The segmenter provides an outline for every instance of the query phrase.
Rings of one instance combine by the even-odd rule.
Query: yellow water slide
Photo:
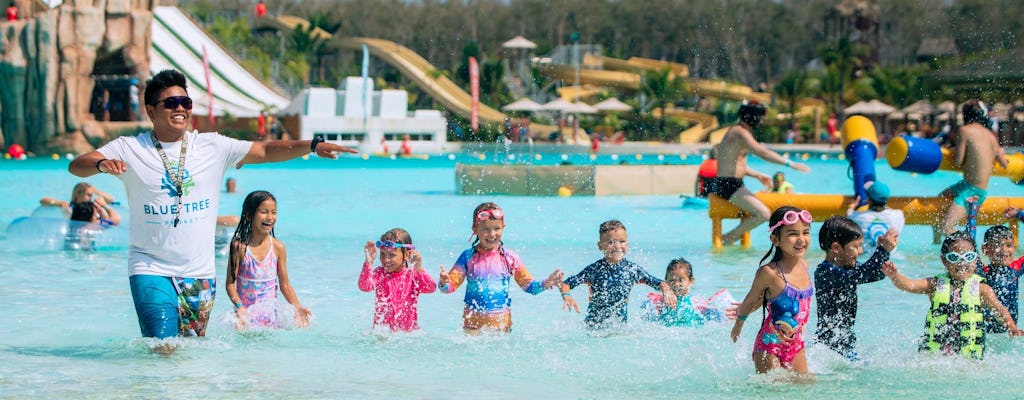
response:
[[[410,49],[394,42],[382,39],[349,37],[335,37],[319,28],[314,28],[314,34],[319,35],[327,41],[327,48],[351,50],[361,50],[364,43],[371,55],[399,69],[402,74],[417,84],[422,90],[449,110],[468,119],[471,113],[472,101],[471,95],[467,93],[458,85],[445,76],[439,73],[437,69],[425,59]],[[285,30],[293,30],[299,27],[309,27],[309,21],[298,17],[285,15],[274,18],[261,18],[257,23],[263,26]],[[482,123],[493,124],[502,124],[507,115],[481,103],[478,109],[479,119]]]

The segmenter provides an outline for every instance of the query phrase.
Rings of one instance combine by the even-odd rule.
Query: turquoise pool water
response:
[[[380,336],[369,331],[374,295],[357,291],[356,281],[363,258],[362,244],[394,226],[408,229],[431,271],[450,266],[468,243],[471,210],[481,201],[495,201],[506,210],[505,242],[537,277],[559,268],[573,274],[601,256],[596,247],[598,223],[611,218],[621,219],[630,231],[630,258],[660,276],[669,259],[684,256],[695,265],[696,293],[707,295],[722,287],[742,298],[750,284],[757,261],[769,247],[764,225],[753,232],[753,250],[711,251],[707,211],[683,209],[677,196],[595,197],[564,198],[454,195],[453,165],[479,156],[473,154],[417,160],[348,157],[340,160],[294,160],[283,164],[249,166],[228,174],[238,180],[239,193],[223,197],[221,214],[236,214],[246,192],[264,188],[278,196],[280,213],[276,232],[288,247],[290,276],[301,300],[316,314],[310,329],[238,334],[222,320],[230,308],[221,286],[209,337],[182,341],[182,348],[172,356],[153,355],[139,333],[127,282],[125,249],[95,252],[47,252],[15,247],[16,239],[0,240],[0,305],[4,306],[4,322],[0,327],[0,398],[169,398],[174,397],[255,398],[758,398],[791,396],[861,398],[984,396],[994,398],[1020,398],[1024,386],[1016,371],[1024,370],[1024,341],[990,335],[986,360],[979,362],[917,354],[915,341],[922,330],[927,297],[899,292],[887,281],[861,286],[858,331],[863,362],[852,364],[815,345],[807,349],[811,369],[819,378],[811,385],[774,384],[754,375],[750,354],[755,328],[751,323],[735,345],[728,339],[729,324],[694,329],[662,328],[639,321],[639,303],[651,289],[641,286],[633,289],[628,330],[597,336],[583,329],[581,315],[562,311],[560,297],[551,291],[535,297],[513,288],[513,334],[503,337],[467,337],[461,332],[462,289],[451,295],[431,294],[420,297],[420,331],[409,335]],[[0,161],[0,183],[8,195],[0,197],[0,228],[33,211],[40,196],[65,198],[77,179],[66,172],[67,160],[31,160],[24,162]],[[942,268],[926,227],[911,226],[904,233],[896,257],[904,273],[915,278],[939,273]],[[799,193],[846,193],[851,190],[843,160],[810,160],[813,174],[787,173]],[[925,176],[895,172],[879,161],[878,175],[890,183],[894,196],[933,195],[960,177],[947,171]],[[992,196],[1020,195],[1022,189],[1003,178],[993,178]],[[123,199],[122,184],[108,175],[87,180]],[[807,258],[814,266],[823,259],[816,247]],[[755,161],[752,167],[771,173],[777,168]],[[578,288],[574,297],[585,302],[585,289]],[[218,259],[221,280],[226,261]]]

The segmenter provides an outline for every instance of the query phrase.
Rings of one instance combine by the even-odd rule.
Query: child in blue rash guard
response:
[[[599,328],[616,323],[626,323],[628,315],[627,307],[630,291],[635,284],[642,283],[652,287],[660,288],[670,308],[675,308],[678,301],[669,284],[655,277],[636,264],[624,258],[629,246],[625,225],[616,220],[610,220],[600,224],[598,248],[605,254],[603,258],[587,266],[579,273],[565,280],[560,287],[563,298],[563,308],[579,312],[578,304],[570,295],[570,289],[584,283],[590,286],[590,298],[585,319],[588,328]]]
[[[673,309],[669,309],[662,294],[653,292],[648,294],[648,299],[641,304],[644,320],[657,321],[669,327],[681,326],[692,327],[702,326],[707,322],[735,319],[736,315],[735,301],[726,289],[720,290],[709,298],[692,298],[690,290],[694,282],[691,263],[682,258],[671,260],[667,268],[665,280],[670,286],[677,298],[678,305]]]
[[[855,350],[857,338],[852,328],[855,323],[858,304],[857,285],[883,280],[885,276],[881,270],[882,265],[889,260],[890,254],[896,247],[898,239],[897,230],[891,229],[877,239],[877,247],[869,260],[861,265],[856,260],[863,252],[864,236],[858,224],[849,218],[836,216],[825,221],[819,232],[819,247],[826,252],[826,259],[817,266],[814,276],[818,309],[817,330],[817,340],[852,361],[858,358]]]
[[[1013,233],[1007,226],[998,225],[989,228],[984,235],[983,253],[989,258],[989,265],[980,265],[976,273],[985,279],[986,283],[990,285],[999,301],[1007,308],[1014,322],[1018,321],[1019,278],[1024,274],[1024,256],[1013,261],[1016,246]],[[997,322],[990,311],[985,310],[986,332],[1000,333],[1005,332],[1003,325]]]

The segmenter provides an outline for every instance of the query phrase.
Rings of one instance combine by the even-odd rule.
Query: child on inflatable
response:
[[[280,319],[281,312],[278,308],[277,293],[279,287],[288,303],[294,307],[294,324],[298,327],[308,327],[312,313],[300,303],[290,283],[286,263],[287,257],[285,245],[275,237],[274,228],[277,221],[277,200],[271,193],[264,191],[255,191],[248,194],[243,202],[241,216],[230,245],[226,279],[226,290],[235,309],[235,325],[237,329],[262,328],[280,328],[286,325]]]
[[[934,277],[918,279],[911,279],[899,273],[895,264],[890,261],[886,262],[882,270],[898,289],[911,293],[928,294],[931,306],[926,318],[926,329],[918,351],[947,354],[960,354],[966,357],[980,359],[984,357],[985,343],[985,333],[982,309],[991,309],[999,323],[1003,324],[1011,337],[1024,335],[1024,330],[1019,329],[1006,308],[1000,303],[991,287],[984,283],[982,277],[974,273],[978,256],[974,241],[966,232],[958,231],[946,236],[941,245],[941,260],[947,272]]]
[[[410,234],[405,229],[395,228],[384,233],[377,242],[367,241],[364,247],[365,259],[358,280],[358,288],[364,292],[375,291],[375,299],[373,327],[383,326],[393,331],[403,331],[407,332],[419,329],[417,311],[418,296],[435,292],[437,285],[433,279],[424,269],[421,256],[412,243]],[[380,266],[373,269],[372,264],[380,248]]]
[[[579,273],[566,279],[560,286],[564,309],[580,312],[577,302],[570,295],[570,290],[582,284],[587,284],[590,288],[590,301],[587,308],[588,312],[584,320],[588,328],[592,329],[624,324],[628,318],[628,300],[632,287],[641,282],[651,287],[660,289],[669,308],[674,309],[677,305],[677,297],[668,283],[652,275],[636,263],[625,259],[629,244],[625,226],[618,220],[608,220],[599,225],[599,236],[598,249],[604,253],[604,257],[587,266]]]
[[[700,298],[694,299],[691,295],[691,290],[694,280],[691,263],[683,258],[678,258],[669,262],[666,272],[665,281],[669,284],[677,298],[677,305],[674,309],[668,307],[664,297],[661,293],[652,292],[648,294],[648,299],[641,304],[644,320],[659,322],[669,327],[683,326],[688,327],[698,327],[710,322],[736,318],[736,310],[732,296],[726,289],[721,289],[709,298]]]
[[[737,341],[746,319],[760,305],[765,314],[760,329],[755,338],[752,356],[757,373],[765,373],[772,369],[783,368],[798,373],[800,378],[809,378],[805,349],[804,334],[810,313],[811,298],[814,294],[814,286],[809,271],[809,263],[803,258],[811,242],[810,225],[813,219],[810,212],[790,206],[783,206],[773,212],[770,218],[769,237],[773,245],[761,260],[750,290],[738,308],[738,316],[730,335],[733,341]],[[763,263],[770,255],[771,261]]]
[[[990,228],[985,232],[982,250],[989,260],[989,265],[981,265],[976,273],[985,279],[986,283],[990,285],[1000,303],[1007,308],[1014,323],[1018,321],[1019,280],[1024,273],[1024,256],[1014,260],[1016,245],[1014,234],[1010,229],[1002,225],[997,225]],[[990,312],[986,312],[986,332],[999,333],[1005,332],[1002,326]]]
[[[903,210],[888,208],[887,203],[890,193],[889,187],[880,181],[875,180],[865,183],[865,193],[868,199],[868,205],[866,210],[856,211],[861,199],[859,195],[850,203],[846,215],[859,226],[863,234],[864,253],[873,254],[878,244],[879,238],[892,230],[898,232],[902,231],[905,224],[905,218]]]
[[[472,232],[475,237],[471,248],[463,251],[451,269],[446,272],[444,266],[440,267],[438,287],[444,293],[453,293],[464,281],[468,282],[464,299],[463,328],[467,334],[479,334],[482,330],[509,333],[511,329],[511,301],[509,289],[510,280],[514,280],[525,292],[536,295],[557,285],[563,278],[563,273],[557,269],[546,279],[542,281],[535,280],[523,264],[517,254],[503,246],[502,235],[505,226],[503,210],[496,203],[486,202],[477,206],[473,212]]]
[[[817,340],[851,361],[857,360],[856,344],[857,339],[853,329],[856,319],[858,304],[857,285],[883,280],[885,276],[880,269],[897,245],[898,235],[896,229],[891,229],[877,239],[879,244],[869,260],[863,264],[856,261],[863,251],[864,236],[858,224],[846,217],[834,216],[824,222],[819,232],[819,247],[826,252],[825,260],[818,265],[814,274],[814,285],[816,289],[817,313]]]

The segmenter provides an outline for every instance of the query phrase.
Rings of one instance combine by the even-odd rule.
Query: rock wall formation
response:
[[[152,10],[157,4],[157,0],[67,0],[58,8],[48,9],[36,1],[16,0],[22,17],[15,21],[0,21],[0,143],[3,148],[17,142],[33,153],[64,152],[81,153],[93,150],[85,136],[105,137],[105,131],[89,111],[95,81],[93,75],[97,60],[122,63],[139,82],[144,82],[149,75],[149,50],[151,43]]]

